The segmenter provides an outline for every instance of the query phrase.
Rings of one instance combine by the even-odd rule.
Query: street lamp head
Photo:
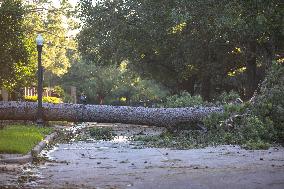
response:
[[[44,41],[44,40],[41,34],[38,34],[37,38],[36,39],[36,43],[38,46],[42,46]]]

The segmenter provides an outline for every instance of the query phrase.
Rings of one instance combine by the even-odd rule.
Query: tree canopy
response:
[[[5,87],[11,89],[21,86],[32,76],[33,76],[34,68],[32,64],[29,61],[30,50],[28,46],[29,41],[25,38],[24,33],[25,32],[23,22],[24,24],[24,13],[25,11],[23,6],[19,0],[12,0],[8,1],[3,1],[0,6],[0,21],[1,25],[0,30],[0,77],[0,86]]]
[[[61,2],[59,7],[55,7],[52,2],[49,2],[45,0],[36,1],[4,0],[0,5],[0,21],[1,25],[0,32],[0,87],[4,87],[12,92],[21,89],[25,86],[32,86],[34,85],[37,72],[37,54],[35,40],[37,34],[42,33],[45,40],[43,51],[43,61],[45,81],[47,83],[51,83],[55,78],[60,77],[67,72],[68,68],[71,66],[71,62],[76,53],[76,44],[73,37],[68,34],[70,27],[74,26],[71,19],[72,6],[66,1]]]
[[[279,42],[283,34],[283,11],[281,11],[281,1],[277,0],[269,1],[230,1],[226,0],[192,1],[153,1],[149,0],[133,1],[128,0],[104,1],[93,2],[89,0],[80,1],[80,16],[83,26],[78,36],[79,50],[85,60],[92,60],[101,65],[118,65],[121,61],[128,60],[130,68],[144,78],[151,78],[167,87],[174,93],[184,90],[188,91],[192,94],[200,93],[204,98],[208,100],[221,91],[234,89],[240,92],[243,97],[250,98],[257,87],[258,82],[263,78],[265,69],[280,51],[283,45]]]
[[[228,0],[166,0],[161,1],[141,0],[136,1],[126,0],[105,0],[101,1],[83,0],[79,2],[76,10],[70,5],[69,1],[62,1],[56,6],[50,1],[42,0],[34,1],[8,0],[2,2],[0,7],[1,35],[0,56],[0,87],[4,86],[11,90],[34,84],[36,73],[37,54],[34,39],[38,33],[42,33],[45,39],[43,51],[43,59],[45,86],[65,85],[70,82],[66,78],[80,82],[86,81],[86,85],[76,85],[83,91],[89,90],[95,100],[98,96],[105,98],[110,95],[114,98],[133,98],[142,99],[143,94],[138,94],[143,85],[152,87],[153,91],[162,96],[158,91],[166,91],[173,95],[186,91],[192,95],[200,95],[206,100],[213,100],[221,93],[233,90],[238,92],[244,100],[251,98],[266,74],[266,70],[270,68],[273,61],[281,59],[283,52],[283,10],[281,0],[252,0],[248,1]],[[76,39],[70,34],[70,30],[80,28],[74,19],[76,15],[80,21],[81,27]],[[121,73],[120,66],[127,62],[127,71]],[[117,88],[118,82],[121,87]]]

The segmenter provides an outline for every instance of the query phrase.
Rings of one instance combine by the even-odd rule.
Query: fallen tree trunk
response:
[[[222,112],[222,108],[218,107],[199,107],[177,108],[149,108],[139,107],[119,106],[97,105],[68,104],[65,103],[61,104],[53,104],[43,103],[43,117],[45,121],[59,121],[82,122],[93,122],[116,123],[139,124],[143,125],[164,126],[171,126],[183,123],[198,121],[209,114],[215,112]],[[0,102],[0,120],[36,120],[37,110],[37,103],[33,102],[19,102],[12,101],[8,102]]]

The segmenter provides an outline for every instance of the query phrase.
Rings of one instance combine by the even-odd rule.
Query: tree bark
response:
[[[106,98],[102,95],[98,94],[97,96],[97,100],[100,105],[102,105],[104,102],[104,98]]]
[[[202,96],[204,100],[208,101],[210,100],[211,84],[211,79],[210,75],[204,75],[201,82],[202,82],[201,85],[201,96]]]
[[[246,62],[246,74],[247,78],[246,85],[246,89],[245,93],[246,99],[250,99],[253,95],[257,87],[257,77],[256,73],[257,69],[256,60],[256,44],[252,42],[251,42],[249,46],[250,48],[251,54]]]
[[[196,77],[195,75],[191,77],[186,80],[183,80],[179,85],[179,90],[184,90],[188,92],[192,95],[194,95],[194,85],[196,81]]]
[[[43,119],[46,121],[59,121],[82,122],[94,122],[117,123],[136,124],[158,126],[172,126],[183,123],[199,121],[206,116],[214,112],[221,112],[224,110],[219,107],[199,107],[177,108],[147,108],[141,107],[119,106],[97,105],[69,104],[53,104],[43,103]],[[36,120],[37,104],[33,102],[21,102],[11,101],[9,102],[0,102],[0,120]]]

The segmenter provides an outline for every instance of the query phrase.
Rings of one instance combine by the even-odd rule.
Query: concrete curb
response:
[[[26,155],[25,155],[19,157],[15,157],[7,158],[0,159],[0,163],[15,164],[23,164],[27,163],[32,162],[35,157],[39,154],[46,145],[54,140],[57,136],[58,135],[57,132],[55,132],[51,134],[46,136],[47,137],[43,140],[37,145]]]
[[[31,155],[31,153],[29,153],[26,155],[18,157],[14,157],[8,158],[0,159],[0,163],[15,164],[23,164],[27,163],[32,162],[32,158],[33,159]]]
[[[31,154],[34,159],[42,150],[48,143],[52,142],[57,135],[57,133],[55,132],[49,135],[36,146],[31,150]]]

